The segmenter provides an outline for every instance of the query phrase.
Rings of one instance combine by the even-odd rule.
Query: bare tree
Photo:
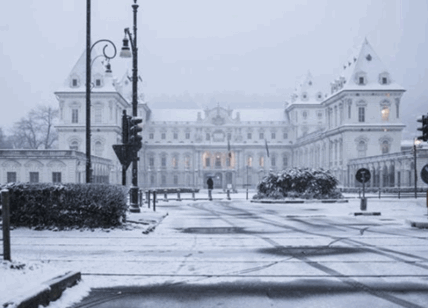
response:
[[[54,124],[59,115],[58,109],[48,106],[39,105],[28,113],[27,116],[15,123],[12,129],[13,143],[13,148],[36,149],[52,149],[58,137],[57,133],[54,128]]]
[[[0,149],[8,149],[13,148],[12,141],[11,143],[10,137],[6,136],[4,133],[3,129],[0,126]]]

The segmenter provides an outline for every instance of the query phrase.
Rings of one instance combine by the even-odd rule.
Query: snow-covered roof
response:
[[[193,122],[197,120],[198,111],[202,116],[203,112],[201,109],[155,109],[151,108],[152,112],[151,117],[151,121],[156,122]]]
[[[193,122],[197,121],[198,117],[199,112],[202,120],[205,117],[204,110],[200,109],[155,109],[151,108],[152,112],[151,121],[156,122]],[[284,109],[237,109],[232,111],[232,117],[234,120],[239,112],[239,117],[241,122],[249,122],[262,121],[266,122],[275,121],[285,121]]]
[[[291,97],[291,105],[303,104],[307,105],[308,104],[320,104],[325,96],[322,91],[316,87],[312,75],[309,70],[306,75],[296,81],[296,86]]]
[[[405,89],[394,81],[386,67],[367,40],[366,38],[360,47],[343,66],[343,71],[339,77],[331,83],[334,93],[343,90],[403,90]],[[364,77],[364,84],[359,84],[359,78]],[[382,77],[387,79],[386,83],[382,83]]]
[[[240,116],[240,120],[243,122],[252,121],[285,121],[285,118],[284,109],[235,109],[237,110],[233,110],[233,117],[237,117],[236,116],[239,111]]]

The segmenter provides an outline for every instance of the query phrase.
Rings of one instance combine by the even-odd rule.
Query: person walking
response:
[[[207,181],[208,191],[208,196],[210,201],[212,201],[212,194],[213,184],[214,184],[212,179],[210,176]]]

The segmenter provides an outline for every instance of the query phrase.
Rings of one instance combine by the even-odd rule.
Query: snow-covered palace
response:
[[[253,188],[262,177],[272,171],[278,171],[290,166],[319,167],[331,170],[343,186],[355,186],[355,171],[362,167],[368,168],[372,175],[369,187],[410,186],[414,183],[413,155],[401,145],[402,131],[405,126],[400,119],[400,101],[405,90],[396,82],[366,39],[358,52],[343,67],[343,74],[331,83],[328,94],[318,89],[309,73],[293,94],[290,101],[275,109],[230,109],[219,105],[211,109],[154,109],[141,99],[138,109],[139,115],[144,118],[143,147],[139,154],[139,184],[143,187],[205,187],[207,177],[213,177],[216,188],[225,188],[229,184],[238,189],[248,185]],[[113,78],[98,60],[92,68],[92,78],[94,85],[91,96],[91,147],[94,155],[109,160],[109,183],[121,183],[121,166],[111,146],[121,143],[121,120],[123,109],[131,114],[131,85],[126,74],[120,79]],[[67,78],[63,88],[56,92],[60,108],[60,122],[57,127],[59,135],[59,150],[67,150],[85,152],[85,54],[83,54]],[[83,160],[75,166],[74,181],[85,182],[85,167],[84,156],[78,156]],[[427,162],[420,159],[418,165]],[[71,179],[64,175],[63,179]]]

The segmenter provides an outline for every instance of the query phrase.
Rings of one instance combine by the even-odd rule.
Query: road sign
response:
[[[131,149],[132,145],[126,144],[117,144],[112,146],[120,162],[124,167],[125,171],[128,168],[132,160]]]
[[[361,183],[365,183],[369,181],[371,177],[370,171],[368,169],[364,168],[360,168],[357,172],[355,177],[357,181]]]
[[[420,174],[423,181],[427,184],[428,184],[428,164],[427,164],[422,168],[421,173],[422,174]]]

